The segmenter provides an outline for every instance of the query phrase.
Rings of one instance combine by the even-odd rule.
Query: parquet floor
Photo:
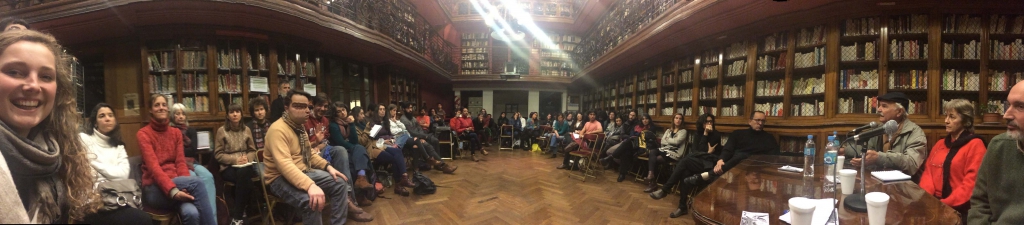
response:
[[[595,179],[589,178],[584,182],[568,177],[569,171],[555,169],[561,162],[561,157],[553,159],[548,155],[517,150],[498,152],[496,146],[491,146],[486,161],[474,162],[467,159],[461,159],[448,162],[460,166],[455,175],[446,175],[436,171],[424,172],[439,186],[436,194],[421,196],[415,194],[405,197],[394,194],[391,188],[386,189],[385,199],[377,199],[373,205],[363,208],[376,217],[374,221],[367,223],[350,222],[349,224],[694,224],[691,214],[674,219],[667,217],[676,207],[678,196],[674,194],[660,200],[652,200],[643,190],[645,185],[628,179],[620,183],[615,182],[616,174],[609,169]]]

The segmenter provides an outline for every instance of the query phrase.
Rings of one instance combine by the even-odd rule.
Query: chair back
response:
[[[510,134],[513,132],[513,126],[511,125],[502,125],[500,128],[500,134],[505,136],[506,132]]]

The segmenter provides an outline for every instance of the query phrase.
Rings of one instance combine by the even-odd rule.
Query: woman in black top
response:
[[[696,129],[693,150],[685,157],[680,159],[668,181],[664,185],[662,189],[651,193],[649,196],[655,199],[660,199],[666,196],[677,183],[685,179],[680,186],[681,197],[679,201],[679,205],[677,210],[670,214],[671,219],[687,214],[687,205],[688,195],[695,186],[696,182],[700,181],[703,175],[714,168],[721,155],[722,151],[721,139],[720,135],[715,129],[715,119],[713,115],[705,114],[698,119]]]

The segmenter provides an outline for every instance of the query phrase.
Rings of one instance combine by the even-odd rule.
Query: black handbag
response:
[[[123,207],[141,208],[142,200],[141,191],[137,182],[131,179],[126,179],[122,180],[101,182],[97,185],[97,189],[100,193],[103,205],[98,211],[111,211]]]

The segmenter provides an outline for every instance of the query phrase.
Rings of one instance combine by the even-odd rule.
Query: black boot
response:
[[[673,212],[670,214],[670,218],[677,218],[687,214],[688,212],[688,211],[685,206],[681,208],[678,208]]]
[[[662,190],[657,190],[657,191],[650,193],[649,196],[653,199],[658,200],[665,197],[667,194],[668,193]]]
[[[695,174],[695,175],[684,178],[682,182],[685,184],[693,185],[697,185],[699,181],[700,182],[703,181],[703,180],[700,174]]]
[[[626,177],[626,175],[624,174],[619,174],[618,178],[617,178],[616,182],[622,182]]]

